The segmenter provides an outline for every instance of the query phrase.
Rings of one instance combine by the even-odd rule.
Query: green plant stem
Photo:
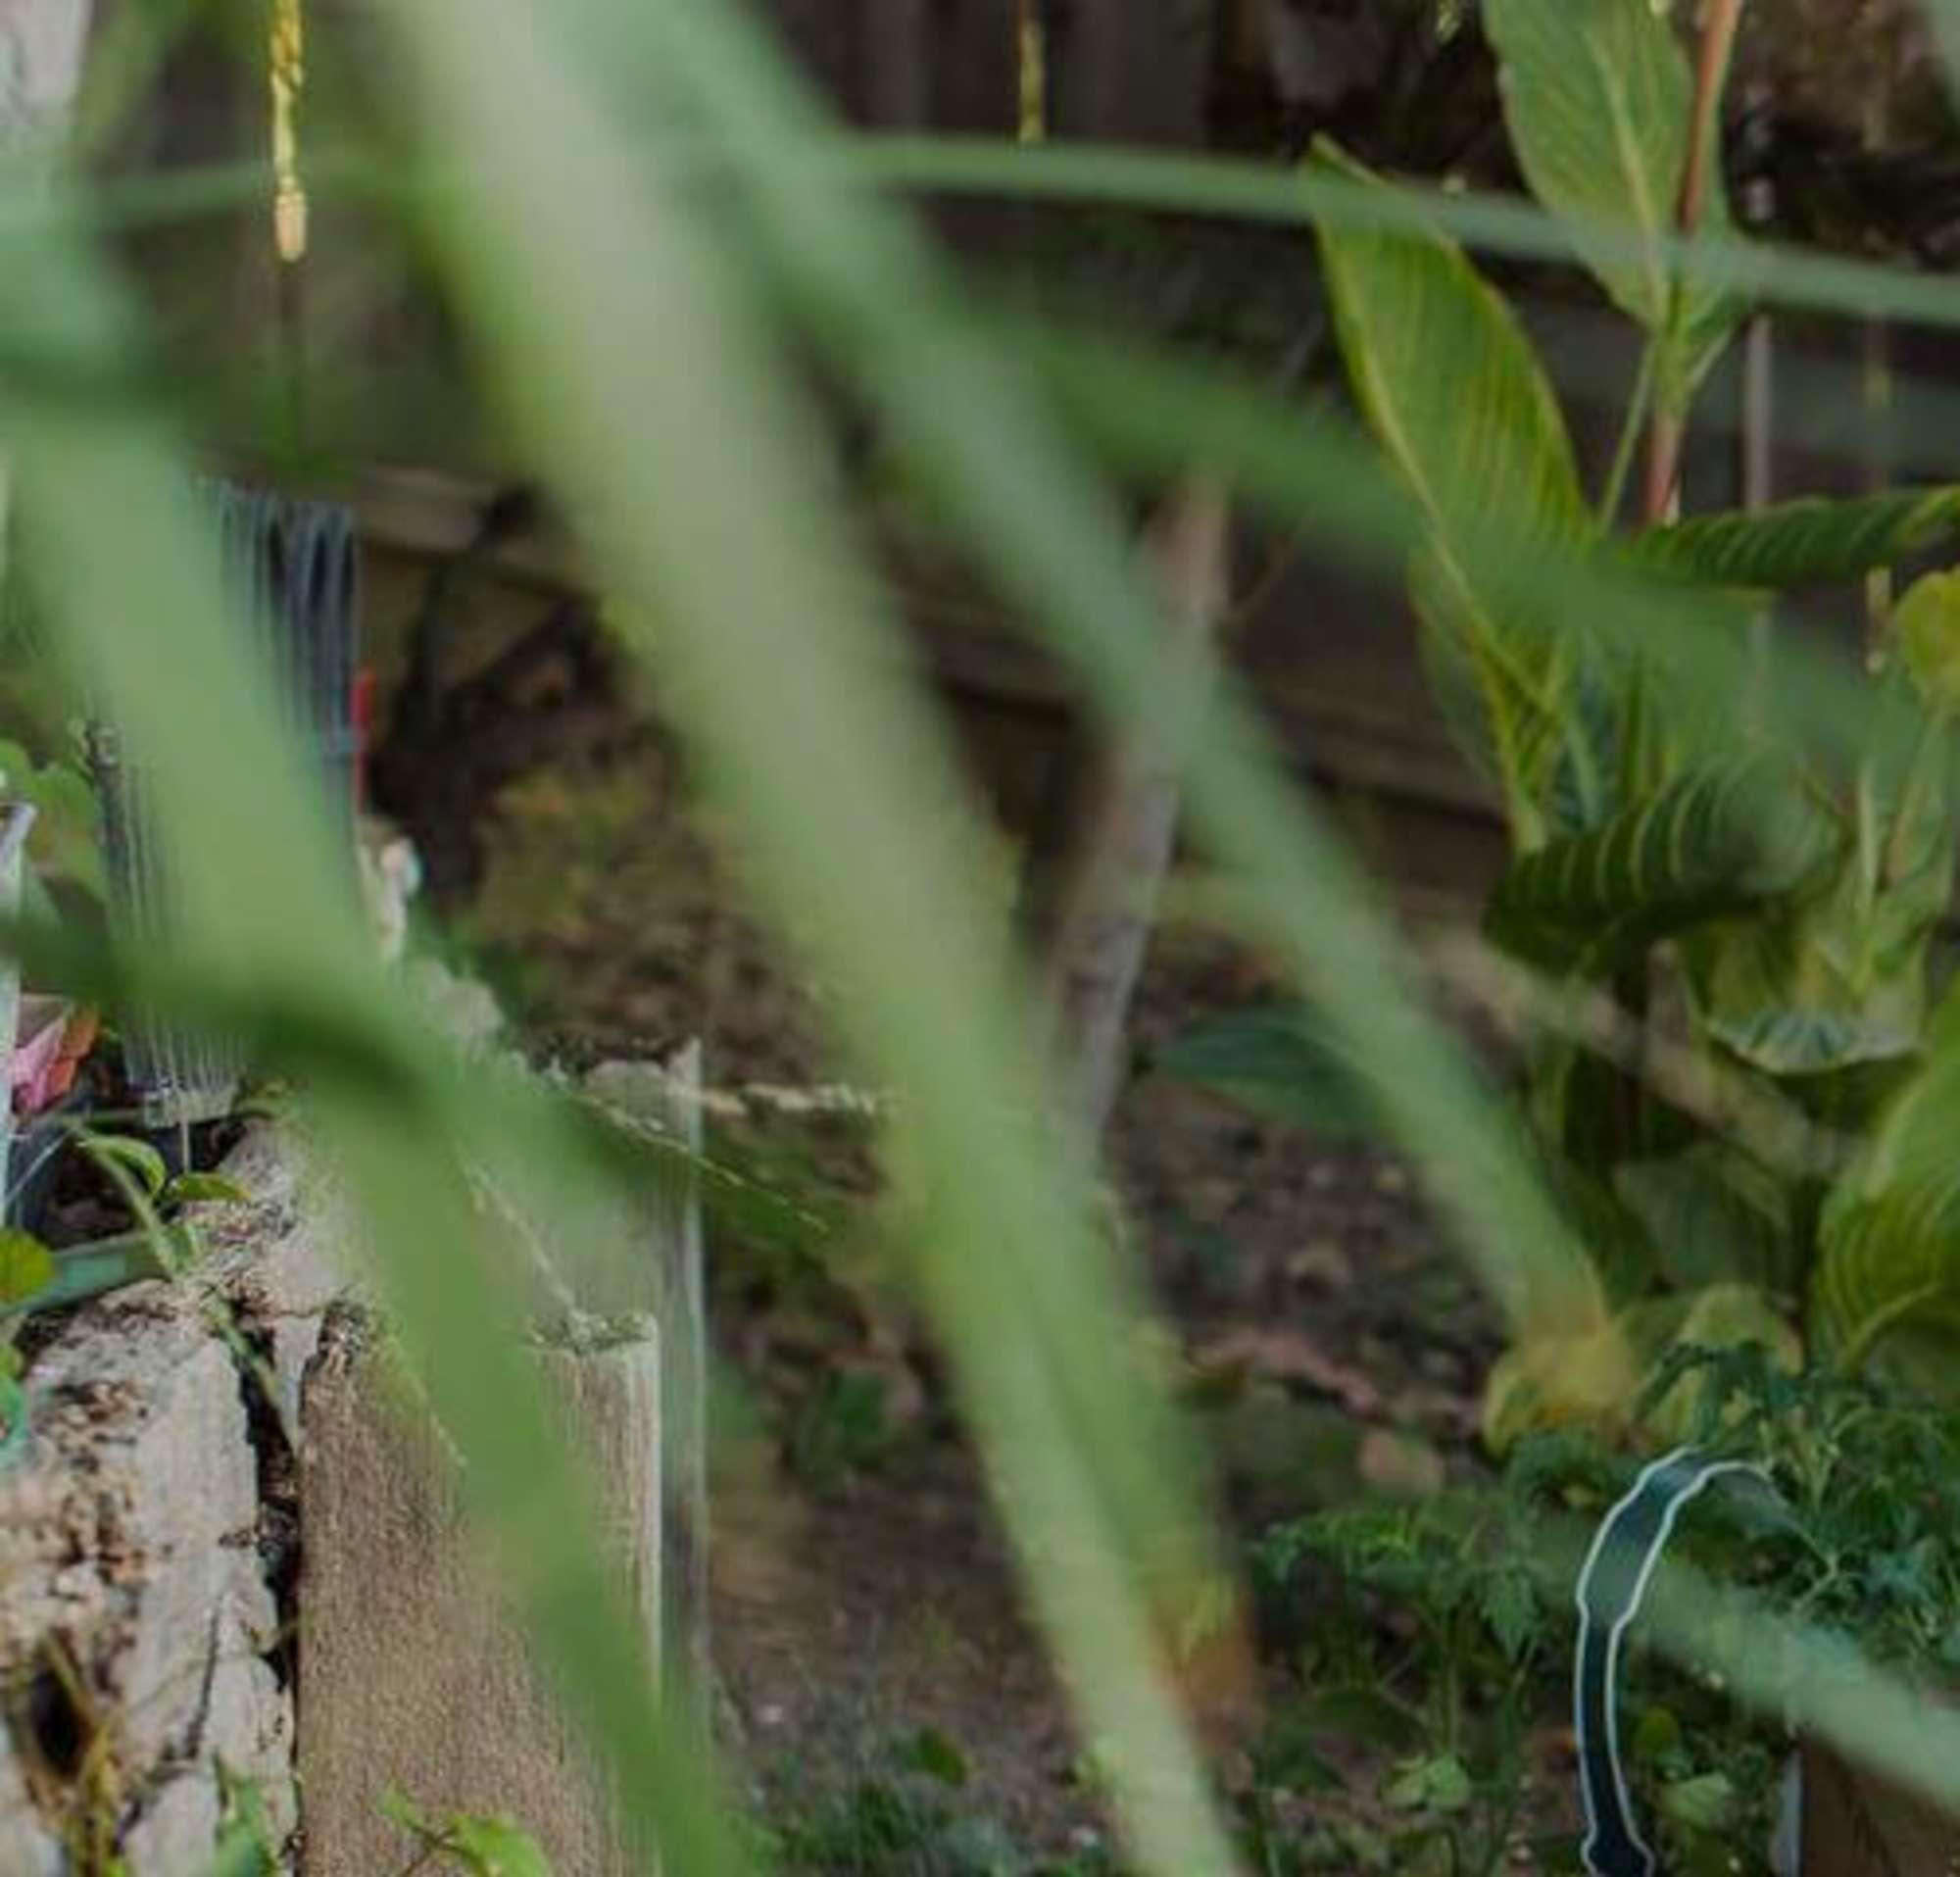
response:
[[[1642,434],[1645,428],[1658,375],[1659,343],[1651,337],[1644,345],[1615,451],[1598,505],[1598,517],[1603,527],[1610,530],[1617,520]]]
[[[1479,1877],[1496,1877],[1502,1868],[1509,1850],[1509,1836],[1522,1803],[1523,1782],[1515,1777],[1505,1782],[1503,1802],[1497,1810],[1489,1832]],[[1510,1697],[1514,1702],[1519,1698],[1520,1692],[1515,1679]]]
[[[1704,17],[1696,80],[1695,111],[1677,211],[1677,225],[1684,239],[1691,239],[1701,224],[1710,176],[1715,167],[1715,151],[1721,103],[1746,0],[1709,0]]]

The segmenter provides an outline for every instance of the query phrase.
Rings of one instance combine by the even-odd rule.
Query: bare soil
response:
[[[1023,1611],[1005,1543],[972,1463],[940,1401],[930,1358],[843,1273],[809,1270],[763,1248],[719,1244],[716,1341],[741,1389],[718,1447],[713,1624],[724,1719],[758,1799],[781,1805],[851,1788],[923,1731],[954,1744],[971,1775],[960,1801],[999,1817],[1023,1843],[1062,1850],[1099,1822],[1064,1702]],[[1111,1161],[1146,1272],[1186,1354],[1243,1376],[1205,1412],[1221,1501],[1240,1532],[1352,1495],[1370,1435],[1411,1435],[1418,1464],[1464,1465],[1480,1381],[1497,1343],[1493,1314],[1425,1213],[1405,1169],[1392,1155],[1267,1124],[1147,1069],[1151,1052],[1202,1013],[1246,1003],[1273,988],[1261,961],[1206,933],[1168,925],[1157,934],[1133,1026],[1137,1062],[1112,1130]],[[490,962],[522,961],[504,980],[544,1048],[631,1053],[705,1033],[712,1083],[821,1081],[836,1073],[824,1044],[823,1004],[740,912],[739,884],[710,826],[671,807],[670,774],[616,765],[586,777],[554,772],[507,792],[485,836],[490,869],[464,924]],[[848,1128],[762,1131],[745,1143],[771,1171],[830,1204],[871,1184],[859,1138]],[[836,1377],[870,1373],[884,1383],[875,1429],[855,1428],[837,1406]]]

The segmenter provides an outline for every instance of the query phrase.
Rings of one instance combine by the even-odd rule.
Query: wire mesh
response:
[[[244,626],[238,656],[269,661],[278,706],[290,734],[312,748],[329,811],[345,831],[350,869],[354,864],[354,803],[361,740],[355,717],[358,612],[358,544],[353,515],[344,507],[214,481],[201,485],[217,530],[233,617]],[[98,719],[90,728],[90,758],[101,798],[112,914],[122,937],[141,949],[170,945],[173,919],[172,881],[141,771],[125,759],[113,724]],[[124,1057],[130,1090],[147,1127],[160,1131],[218,1118],[231,1109],[245,1064],[235,1040],[171,1022],[149,1012],[123,1013]]]

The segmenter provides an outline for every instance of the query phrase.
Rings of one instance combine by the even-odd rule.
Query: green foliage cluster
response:
[[[1637,1625],[1623,1664],[1622,1719],[1629,1768],[1676,1870],[1763,1872],[1789,1737],[1774,1716],[1842,1692],[1847,1662],[1893,1664],[1936,1696],[1960,1666],[1960,1410],[1822,1368],[1791,1375],[1757,1348],[1675,1350],[1647,1382],[1649,1404],[1689,1374],[1699,1379],[1689,1434],[1763,1468],[1774,1492],[1709,1496],[1674,1538],[1674,1555],[1722,1590],[1702,1604],[1683,1667],[1649,1651]],[[1630,1462],[1582,1430],[1526,1435],[1495,1482],[1420,1502],[1348,1507],[1277,1526],[1260,1547],[1259,1562],[1279,1601],[1310,1600],[1316,1616],[1299,1661],[1302,1691],[1275,1741],[1291,1753],[1260,1767],[1268,1784],[1337,1783],[1320,1752],[1330,1740],[1362,1741],[1400,1756],[1381,1797],[1411,1814],[1384,1868],[1408,1869],[1446,1844],[1450,1872],[1498,1869],[1531,1767],[1527,1745],[1560,1723],[1570,1704],[1573,1567],[1591,1529],[1629,1483]],[[1730,1687],[1694,1660],[1697,1646],[1718,1659],[1773,1613],[1825,1647],[1769,1653],[1767,1721],[1739,1712]],[[1576,1868],[1571,1835],[1537,1847],[1548,1869]]]
[[[1953,540],[1960,488],[1942,487],[1673,520],[1656,513],[1631,537],[1616,532],[1625,476],[1645,423],[1677,433],[1744,304],[1678,264],[1683,244],[1722,239],[1729,216],[1715,164],[1691,223],[1681,208],[1701,110],[1674,25],[1644,0],[1506,0],[1488,9],[1513,145],[1526,177],[1612,301],[1640,326],[1645,351],[1621,448],[1599,490],[1588,496],[1556,393],[1516,315],[1453,241],[1413,213],[1375,224],[1322,222],[1322,264],[1356,402],[1421,517],[1409,583],[1437,697],[1463,746],[1502,794],[1514,857],[1486,907],[1485,940],[1543,986],[1545,1010],[1585,993],[1621,1012],[1633,1044],[1618,1055],[1551,1020],[1535,1025],[1520,1103],[1530,1147],[1599,1280],[1596,1307],[1544,1314],[1493,1380],[1487,1428],[1500,1445],[1536,1424],[1575,1416],[1624,1420],[1633,1390],[1670,1345],[1742,1342],[1932,1379],[1947,1366],[1960,1274],[1960,1209],[1926,1129],[1952,1070],[1954,1009],[1941,1006],[1933,940],[1951,896],[1960,809],[1955,575],[1934,572],[1914,582],[1875,627],[1855,726],[1824,749],[1776,708],[1776,596],[1862,579]],[[1353,1126],[1356,1077],[1281,1013],[1189,1039],[1166,1062],[1232,1093],[1291,1086],[1296,1112]],[[1517,568],[1548,561],[1588,561],[1609,580],[1644,579],[1737,652],[1744,687],[1714,686],[1702,665]],[[1319,174],[1387,191],[1332,148],[1321,148]],[[1675,1430],[1688,1404],[1677,1396],[1656,1412]],[[1738,1108],[1773,1117],[1770,1128],[1738,1126]],[[1669,1050],[1673,1075],[1652,1070],[1655,1043]]]

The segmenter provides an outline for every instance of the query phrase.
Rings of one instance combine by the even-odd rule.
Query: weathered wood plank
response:
[[[1808,1877],[1946,1877],[1960,1861],[1960,1824],[1900,1787],[1859,1768],[1852,1768],[1831,1752],[1811,1743],[1804,1751],[1802,1764],[1801,1870]]]
[[[709,1585],[710,1528],[706,1251],[697,1178],[682,1172],[650,1204],[633,1238],[653,1265],[656,1288],[655,1319],[662,1325],[663,1660],[678,1665],[697,1701],[705,1702],[711,1676]],[[600,1064],[587,1078],[588,1092],[608,1105],[660,1129],[692,1158],[703,1154],[703,1054],[699,1043],[689,1043],[663,1063],[620,1062]]]
[[[534,1834],[562,1872],[620,1877],[647,1869],[629,1850],[587,1745],[569,1726],[525,1635],[512,1617],[463,1503],[449,1451],[430,1427],[389,1413],[384,1367],[350,1321],[324,1351],[306,1387],[301,1490],[307,1524],[301,1593],[299,1754],[309,1877],[370,1877],[401,1862],[402,1837],[376,1810],[391,1785],[430,1810],[508,1814]],[[643,1339],[598,1351],[541,1351],[538,1360],[571,1436],[598,1484],[609,1561],[621,1575],[648,1658],[659,1659],[661,1592],[660,1358],[651,1329]]]

